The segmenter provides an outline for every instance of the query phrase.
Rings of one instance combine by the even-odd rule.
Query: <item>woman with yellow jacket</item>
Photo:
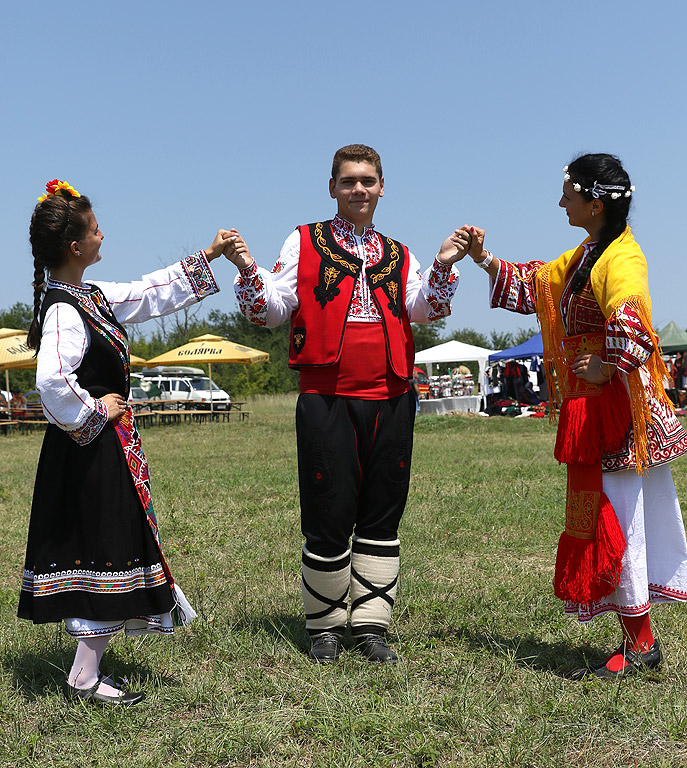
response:
[[[484,231],[472,226],[471,258],[490,275],[491,305],[524,314],[536,312],[542,331],[552,414],[559,421],[554,457],[567,465],[566,523],[559,542],[554,582],[554,593],[565,601],[565,610],[585,622],[607,611],[618,614],[623,636],[621,645],[602,662],[583,671],[605,679],[633,673],[643,667],[657,667],[661,662],[661,650],[652,633],[649,615],[651,602],[687,601],[687,545],[679,504],[668,462],[687,452],[687,435],[674,414],[663,385],[666,373],[657,336],[652,326],[646,261],[626,222],[634,189],[618,158],[607,154],[586,154],[566,166],[560,206],[566,211],[570,225],[583,228],[589,234],[582,244],[550,262],[508,263],[484,250]]]

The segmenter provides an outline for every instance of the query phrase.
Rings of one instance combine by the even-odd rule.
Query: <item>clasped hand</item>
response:
[[[474,260],[479,261],[483,258],[482,254],[484,242],[485,231],[476,227],[467,225],[464,225],[460,228],[455,230],[442,244],[437,259],[442,263],[449,265],[457,262],[461,260],[469,253]]]
[[[252,264],[252,259],[247,245],[237,230],[233,228],[229,230],[220,229],[209,247],[204,250],[209,262],[223,255],[240,269],[244,269]]]

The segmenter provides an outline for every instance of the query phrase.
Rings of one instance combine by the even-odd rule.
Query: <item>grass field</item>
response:
[[[615,617],[606,615],[583,627],[564,613],[551,588],[556,543],[562,527],[565,474],[552,458],[554,432],[546,421],[424,416],[417,420],[411,494],[402,526],[401,582],[390,637],[404,662],[395,667],[373,666],[350,651],[334,666],[317,667],[304,658],[308,644],[300,608],[300,549],[293,418],[295,396],[255,399],[250,422],[147,429],[143,434],[165,549],[175,576],[198,611],[199,619],[172,638],[114,639],[105,655],[103,669],[146,689],[147,702],[127,712],[64,703],[59,688],[73,657],[74,644],[57,625],[34,626],[15,617],[30,501],[41,436],[0,436],[0,766],[188,766],[343,767],[498,766],[537,767],[684,766],[687,762],[687,607],[660,607],[653,613],[655,632],[668,656],[662,671],[615,683],[576,682],[565,677],[587,659],[601,659],[619,640]],[[687,507],[687,459],[680,459],[672,466],[682,504]]]

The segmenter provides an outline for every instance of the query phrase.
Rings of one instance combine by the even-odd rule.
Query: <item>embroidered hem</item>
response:
[[[32,594],[34,598],[46,597],[67,592],[80,591],[101,595],[127,593],[139,589],[150,589],[164,585],[167,581],[162,564],[158,563],[147,567],[137,567],[127,571],[111,572],[99,572],[82,569],[69,570],[37,575],[32,571],[24,570],[21,590]]]
[[[566,614],[577,615],[579,623],[586,623],[598,616],[608,612],[612,612],[622,616],[632,617],[642,615],[649,611],[652,603],[687,602],[687,592],[656,584],[649,584],[649,600],[637,605],[625,606],[614,603],[596,603],[589,605],[581,605],[566,600],[564,610]]]

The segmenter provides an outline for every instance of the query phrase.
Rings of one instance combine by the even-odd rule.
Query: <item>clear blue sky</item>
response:
[[[271,267],[284,239],[294,226],[334,214],[327,188],[332,153],[344,143],[372,144],[382,155],[387,190],[374,219],[378,229],[406,242],[426,267],[450,229],[467,222],[484,226],[489,249],[509,260],[550,259],[581,241],[585,233],[571,228],[558,206],[564,165],[580,151],[609,151],[621,156],[637,189],[631,224],[648,260],[656,327],[673,320],[687,329],[683,217],[687,200],[684,30],[687,26],[687,6],[680,0],[652,4],[630,0],[592,3],[369,0],[363,3],[226,1],[48,2],[7,3],[0,32],[1,169],[5,192],[1,209],[5,251],[0,308],[31,299],[32,262],[27,235],[30,213],[47,180],[61,177],[92,198],[105,237],[102,262],[86,273],[86,278],[129,280],[209,244],[218,227],[238,227],[260,265]],[[487,309],[485,274],[466,261],[448,328],[472,327],[483,332],[535,327],[535,320]],[[217,269],[223,292],[205,303],[208,309],[235,310],[231,281],[236,268],[224,261]]]

